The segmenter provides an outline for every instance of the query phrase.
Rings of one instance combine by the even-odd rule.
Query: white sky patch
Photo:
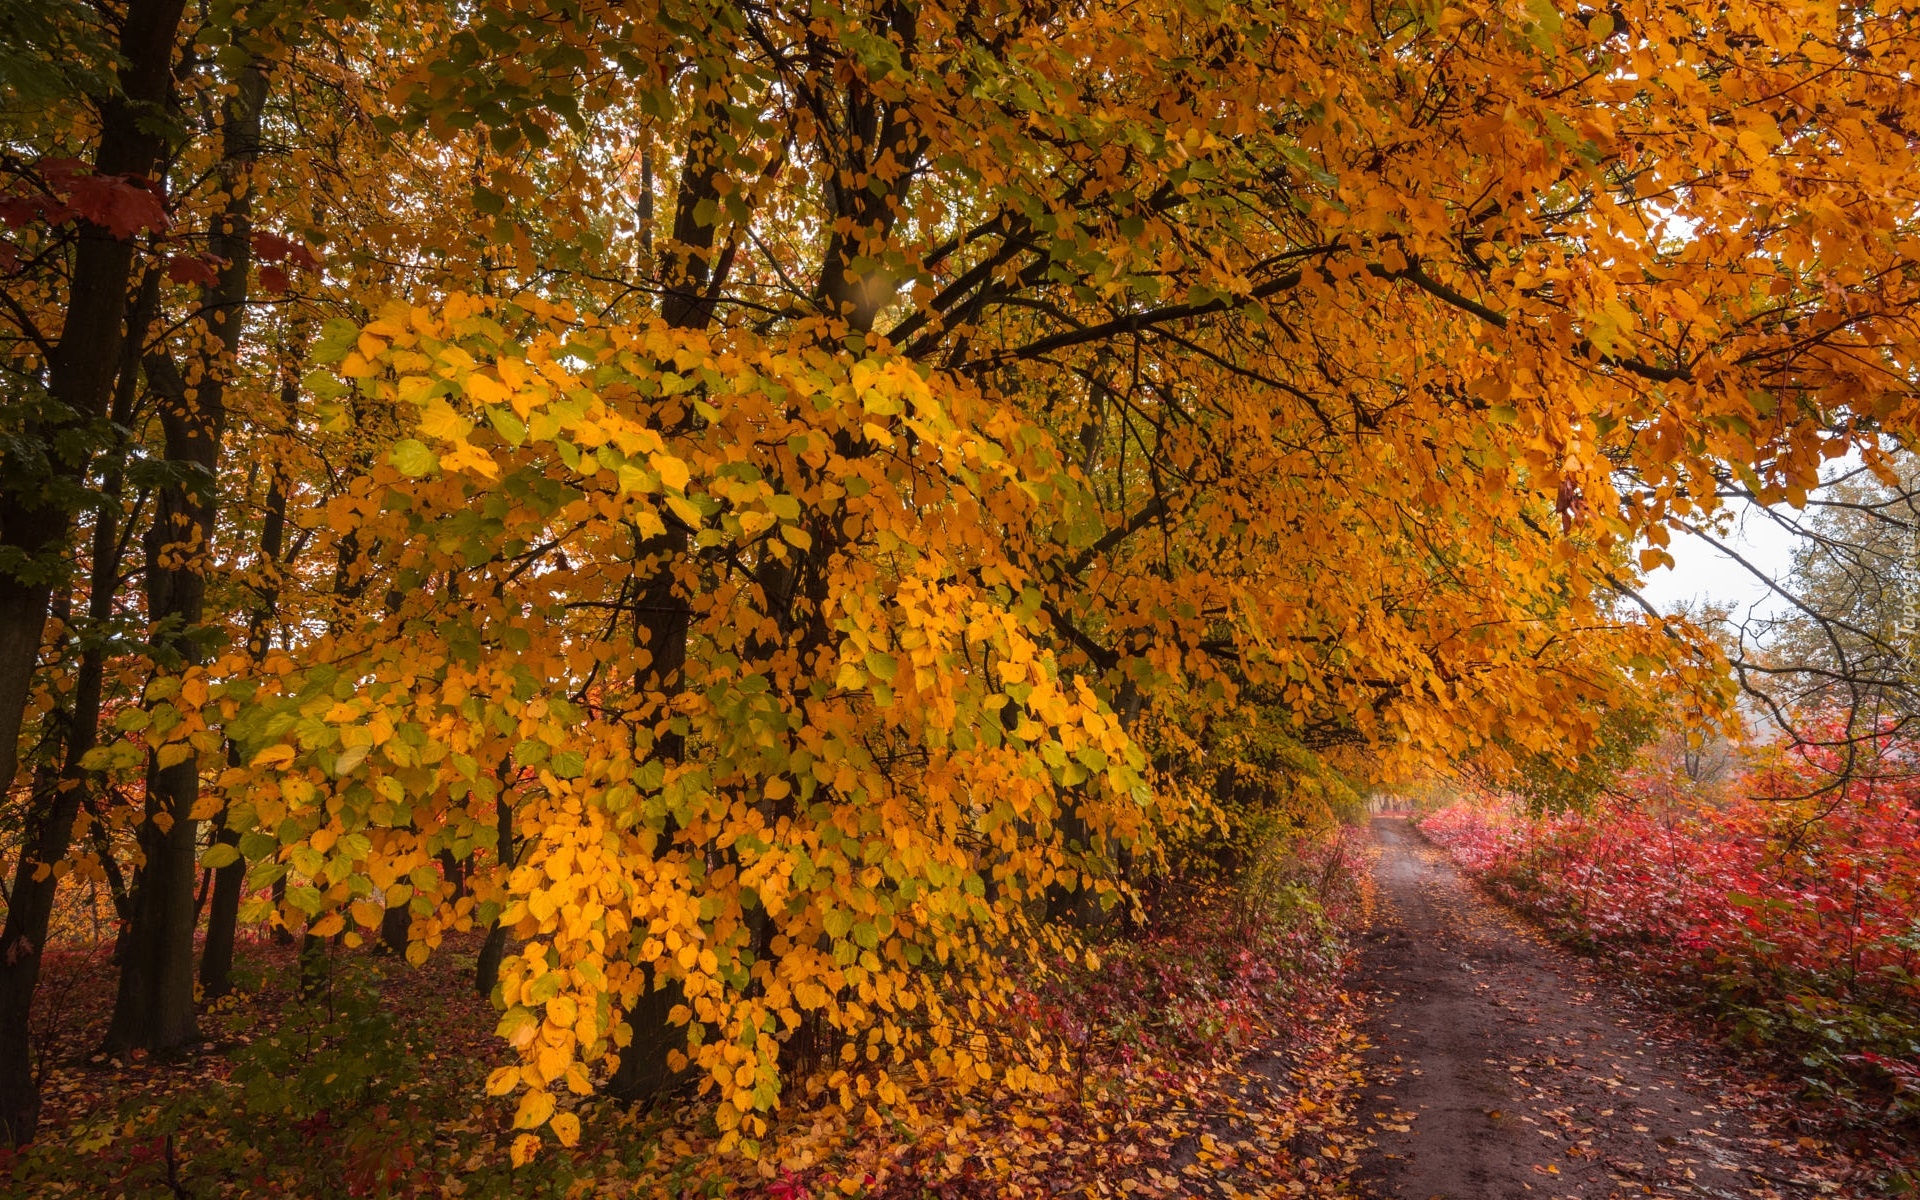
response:
[[[1674,530],[1669,550],[1676,562],[1672,568],[1657,568],[1647,574],[1640,594],[1663,613],[1671,614],[1683,608],[1696,609],[1705,604],[1727,607],[1735,627],[1754,621],[1763,626],[1766,621],[1786,615],[1793,606],[1768,581],[1792,591],[1793,555],[1802,539],[1780,522],[1769,518],[1764,509],[1751,501],[1735,500],[1729,503],[1728,524],[1715,537],[1720,546],[1692,534]],[[1826,483],[1861,471],[1864,463],[1856,451],[1824,464],[1819,474]],[[1772,509],[1790,520],[1805,522],[1814,510],[1797,510],[1782,502]],[[1730,551],[1748,564],[1743,565],[1724,551]]]
[[[1783,615],[1788,606],[1782,597],[1768,586],[1767,578],[1789,587],[1796,539],[1790,531],[1768,518],[1755,504],[1738,501],[1730,529],[1717,540],[1767,577],[1763,579],[1707,541],[1690,533],[1676,532],[1668,549],[1674,560],[1673,568],[1659,567],[1647,573],[1640,593],[1664,614],[1705,605],[1727,606],[1735,623]]]

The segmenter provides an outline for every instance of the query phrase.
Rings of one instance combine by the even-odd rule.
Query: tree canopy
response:
[[[1854,450],[1873,469],[1914,430],[1920,34],[1901,6],[1787,2],[1421,3],[504,0],[300,4],[131,0],[97,7],[1,5],[0,112],[0,371],[0,755],[22,831],[16,890],[133,863],[123,1041],[160,1048],[191,1035],[195,865],[219,872],[232,916],[358,943],[398,911],[415,962],[457,930],[492,928],[503,1057],[489,1090],[518,1097],[519,1157],[579,1131],[556,1097],[607,1085],[633,1095],[689,1069],[715,1094],[721,1128],[751,1150],[802,1045],[833,1044],[843,1103],[902,1104],[907,1080],[1021,1085],[1054,1069],[1044,1046],[1010,1058],[980,1031],[1025,956],[1078,953],[1075,934],[1221,827],[1330,820],[1348,785],[1470,760],[1498,770],[1601,748],[1627,698],[1715,717],[1730,696],[1722,653],[1696,628],[1635,603],[1672,530],[1713,511],[1727,490],[1801,503],[1824,461]],[[16,1071],[0,1119],[32,1132]]]

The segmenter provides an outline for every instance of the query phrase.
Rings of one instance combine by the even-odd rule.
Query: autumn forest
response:
[[[0,1191],[25,1196],[1675,1196],[1905,1195],[1920,1176],[1920,137],[1920,14],[1896,0],[0,0]],[[1649,588],[1689,552],[1762,579],[1770,606],[1658,602]],[[1786,531],[1793,565],[1771,571],[1740,557],[1742,514]]]

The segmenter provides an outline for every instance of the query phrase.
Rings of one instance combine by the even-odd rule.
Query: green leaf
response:
[[[404,475],[414,478],[424,477],[438,467],[437,457],[424,443],[412,438],[405,438],[396,443],[389,456],[389,461]]]
[[[319,913],[325,906],[324,898],[318,890],[311,886],[302,884],[289,887],[286,893],[286,900],[288,904],[311,917]]]

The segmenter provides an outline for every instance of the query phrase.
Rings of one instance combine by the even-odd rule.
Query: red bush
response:
[[[1855,1118],[1909,1124],[1920,1120],[1920,787],[1904,772],[1898,747],[1881,747],[1873,769],[1838,786],[1829,751],[1793,751],[1743,779],[1745,797],[1724,804],[1678,805],[1665,781],[1647,772],[1627,780],[1626,795],[1590,812],[1531,818],[1504,806],[1461,803],[1427,816],[1420,827],[1496,896],[1534,915],[1564,940],[1618,961],[1725,1021],[1739,1038],[1795,1056],[1811,1085],[1847,1107]]]

